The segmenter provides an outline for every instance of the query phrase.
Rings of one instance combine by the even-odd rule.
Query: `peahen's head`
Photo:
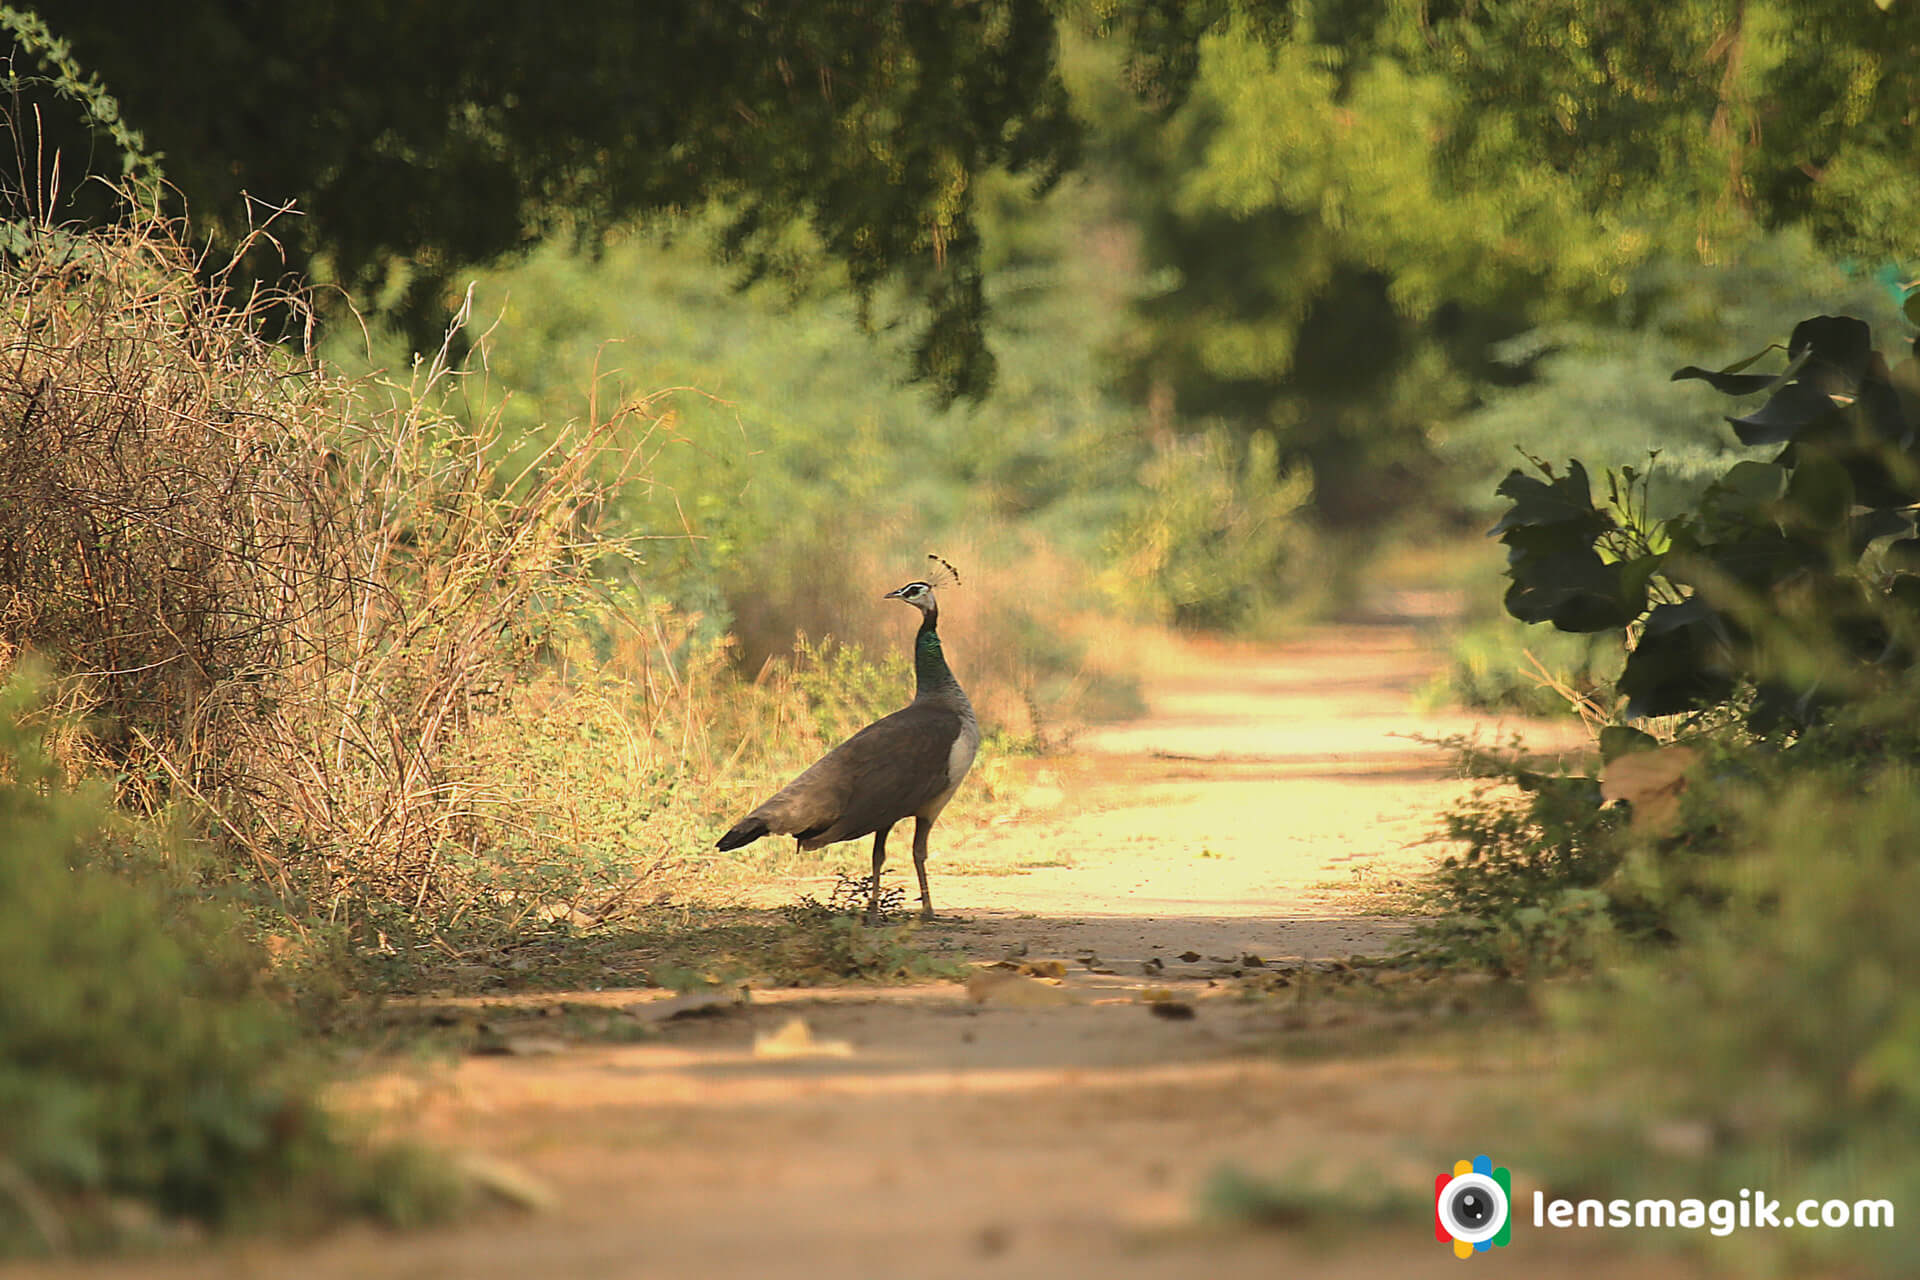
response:
[[[898,598],[920,609],[923,614],[938,612],[932,583],[916,580],[888,593],[884,598]]]
[[[935,586],[960,585],[959,574],[950,563],[937,555],[929,553],[928,559],[933,562],[932,580],[916,580],[888,593],[884,598],[898,598],[916,607],[926,616],[937,617],[938,610],[935,594]]]

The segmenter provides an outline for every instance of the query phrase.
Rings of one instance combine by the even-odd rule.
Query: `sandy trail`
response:
[[[1419,1208],[1441,1153],[1484,1140],[1467,1102],[1488,1086],[1525,1093],[1529,1063],[1484,1060],[1467,1037],[1432,1039],[1420,1053],[1300,1054],[1343,1015],[1280,999],[1236,999],[1231,967],[1383,950],[1404,937],[1405,923],[1369,914],[1353,872],[1385,877],[1429,863],[1434,814],[1465,788],[1438,753],[1400,735],[1491,728],[1466,716],[1420,716],[1409,704],[1432,664],[1420,632],[1405,621],[1324,629],[1271,652],[1190,646],[1148,683],[1149,716],[1082,737],[1072,760],[1035,762],[1022,780],[1024,816],[936,845],[935,901],[964,921],[929,930],[977,957],[1066,960],[1064,985],[1008,988],[977,1004],[958,986],[756,992],[750,1005],[662,1024],[650,1040],[389,1072],[351,1085],[349,1100],[398,1129],[515,1166],[552,1189],[554,1206],[401,1236],[357,1228],[304,1247],[254,1242],[180,1259],[31,1269],[22,1274],[311,1277],[893,1276],[1418,1277],[1462,1274]],[[1400,1189],[1414,1208],[1336,1241],[1308,1232],[1221,1226],[1202,1214],[1207,1183],[1225,1166],[1268,1176],[1311,1166],[1331,1186],[1353,1178]],[[1575,1240],[1519,1232],[1508,1258],[1536,1276],[1653,1277],[1695,1274],[1678,1263],[1584,1251]],[[799,1015],[818,1040],[845,1042],[847,1057],[756,1057],[753,1044]],[[1152,1015],[1142,993],[1161,987],[1195,1014],[1181,1021]],[[665,998],[653,992],[600,992],[566,999],[632,1005]],[[775,886],[781,901],[809,884]]]

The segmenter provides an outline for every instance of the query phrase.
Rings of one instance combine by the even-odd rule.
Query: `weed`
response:
[[[1199,1193],[1203,1210],[1211,1217],[1247,1226],[1311,1232],[1328,1239],[1336,1233],[1416,1220],[1424,1203],[1430,1214],[1431,1207],[1416,1189],[1387,1185],[1376,1176],[1352,1176],[1337,1184],[1311,1170],[1301,1168],[1282,1175],[1255,1175],[1235,1165],[1223,1165],[1211,1174]]]
[[[810,895],[804,895],[795,903],[782,908],[781,913],[788,921],[798,926],[816,926],[847,918],[863,918],[870,903],[873,884],[871,875],[859,876],[840,871],[835,873],[835,884],[824,903]],[[884,921],[898,920],[905,915],[906,892],[896,886],[883,886],[878,897],[880,919]]]

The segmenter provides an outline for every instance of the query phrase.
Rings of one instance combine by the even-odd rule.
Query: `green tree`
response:
[[[1313,464],[1324,513],[1364,522],[1412,496],[1430,472],[1431,428],[1474,406],[1486,388],[1531,372],[1488,360],[1493,344],[1544,322],[1591,315],[1625,296],[1637,271],[1662,258],[1713,265],[1740,257],[1757,229],[1807,224],[1826,251],[1876,263],[1906,257],[1920,240],[1920,158],[1909,122],[1920,87],[1920,8],[1861,0],[1690,0],[1656,8],[1603,0],[1514,0],[1502,4],[1393,1],[1240,7],[1198,40],[1193,93],[1164,118],[1132,105],[1093,76],[1073,83],[1131,184],[1150,255],[1166,285],[1144,308],[1149,331],[1134,355],[1139,395],[1170,394],[1183,414],[1224,415],[1250,430],[1274,430],[1287,455]]]
[[[1077,134],[1056,69],[1055,13],[1046,0],[935,4],[840,0],[804,5],[715,0],[638,4],[598,0],[533,10],[499,1],[453,6],[338,0],[288,5],[171,5],[95,0],[50,15],[80,66],[98,73],[151,144],[199,227],[233,244],[272,207],[295,201],[303,216],[274,224],[293,266],[391,311],[422,336],[441,324],[452,271],[561,233],[582,239],[641,212],[726,201],[734,213],[728,244],[750,275],[771,265],[766,253],[790,219],[803,217],[863,297],[885,279],[904,275],[924,307],[912,352],[915,370],[948,396],[981,392],[993,374],[980,329],[985,305],[973,184],[996,165],[1049,184],[1074,158]]]

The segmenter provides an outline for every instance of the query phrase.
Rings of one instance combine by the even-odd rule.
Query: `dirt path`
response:
[[[1320,1035],[1344,1015],[1280,998],[1237,999],[1232,970],[1375,950],[1397,941],[1405,923],[1368,913],[1366,883],[1428,862],[1432,815],[1462,789],[1435,751],[1396,735],[1469,729],[1464,717],[1421,717],[1409,705],[1431,662],[1413,626],[1386,623],[1327,629],[1271,653],[1188,647],[1149,683],[1150,716],[1082,738],[1072,761],[1038,761],[1019,781],[1026,816],[953,839],[936,850],[935,899],[964,921],[932,931],[975,957],[1064,962],[1059,986],[1011,973],[979,1003],[953,983],[907,989],[756,992],[751,1005],[661,1023],[641,1044],[568,1048],[384,1075],[355,1085],[351,1100],[398,1127],[520,1169],[552,1191],[552,1207],[409,1235],[352,1230],[304,1249],[254,1244],[179,1261],[48,1270],[46,1274],[369,1277],[900,1276],[1419,1277],[1461,1274],[1418,1204],[1430,1194],[1436,1153],[1486,1138],[1467,1101],[1488,1086],[1523,1092],[1532,1063],[1484,1060],[1468,1037],[1427,1037],[1419,1053],[1316,1053]],[[1314,1184],[1390,1186],[1412,1207],[1346,1239],[1210,1223],[1203,1188],[1226,1166],[1269,1177],[1312,1167]],[[1527,1273],[1603,1277],[1692,1275],[1674,1263],[1600,1254],[1517,1232],[1512,1251]],[[766,1046],[798,1016],[815,1042],[846,1053],[777,1057]],[[1154,1016],[1151,989],[1185,1009],[1192,1017]],[[633,1006],[654,992],[569,997]]]

